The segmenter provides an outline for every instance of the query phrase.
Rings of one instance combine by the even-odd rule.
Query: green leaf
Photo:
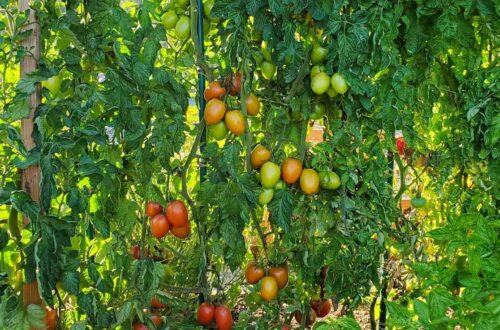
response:
[[[123,323],[130,318],[132,310],[132,303],[128,301],[124,303],[123,303],[116,313],[116,324],[121,324]]]
[[[28,321],[30,325],[36,328],[44,328],[45,326],[44,320],[43,320],[46,315],[46,312],[41,306],[33,304],[29,304],[27,308],[27,312],[26,316]]]
[[[282,228],[285,233],[289,230],[290,224],[293,208],[293,197],[287,188],[286,189],[276,192],[271,202],[268,206],[270,214],[270,222]]]
[[[75,271],[67,271],[63,273],[62,279],[62,283],[64,290],[75,295],[78,295],[79,289],[79,273]]]
[[[31,221],[35,221],[38,219],[38,215],[40,211],[39,205],[34,201],[31,198],[26,192],[22,191],[16,191],[11,194],[10,200],[14,208],[20,212],[28,216]]]
[[[426,303],[418,299],[413,299],[414,305],[414,309],[419,318],[424,324],[428,324],[430,319],[429,310],[429,309]]]
[[[0,251],[4,249],[7,245],[9,240],[9,235],[6,229],[0,228]]]

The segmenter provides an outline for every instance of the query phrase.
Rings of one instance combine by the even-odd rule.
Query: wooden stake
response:
[[[29,18],[24,28],[26,30],[32,30],[31,35],[20,44],[30,53],[22,59],[20,67],[21,78],[37,69],[40,56],[40,26],[35,15],[35,11],[30,8],[30,0],[19,0],[18,4],[19,12],[29,10]],[[32,136],[34,127],[34,117],[35,111],[41,100],[41,90],[39,85],[29,99],[30,109],[31,109],[29,117],[21,120],[21,133],[24,145],[28,151],[36,146]],[[38,164],[29,167],[22,172],[22,189],[28,193],[34,201],[40,202],[40,169]],[[23,303],[25,307],[31,304],[36,304],[41,305],[41,299],[39,293],[37,282],[35,282],[25,284],[23,290]],[[30,221],[25,214],[22,222],[26,225]]]

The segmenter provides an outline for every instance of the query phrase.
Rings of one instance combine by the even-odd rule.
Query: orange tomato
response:
[[[276,297],[278,292],[278,284],[275,278],[271,276],[266,276],[262,278],[260,294],[263,299],[267,301],[270,301]]]
[[[226,91],[224,87],[222,87],[218,81],[212,81],[205,90],[204,93],[204,97],[206,101],[209,101],[215,98],[220,99],[225,95]]]
[[[157,327],[161,325],[162,324],[162,320],[161,316],[157,314],[154,314],[149,317],[151,320]]]
[[[166,210],[166,215],[169,222],[172,226],[179,227],[183,227],[188,225],[188,211],[183,201],[176,200],[169,203]]]
[[[191,232],[191,227],[189,223],[187,225],[180,227],[173,226],[171,229],[172,234],[177,237],[183,239],[189,236]]]
[[[307,195],[311,195],[317,193],[319,190],[320,183],[320,179],[318,173],[313,169],[304,169],[301,174],[300,177],[300,186],[303,192]]]
[[[162,214],[157,215],[151,219],[151,231],[153,235],[157,238],[161,238],[163,237],[169,232],[170,228],[170,224],[168,221],[166,216]]]
[[[265,163],[271,159],[271,151],[269,150],[265,147],[261,145],[257,145],[253,150],[251,154],[251,164],[254,169],[258,169],[259,168]]]
[[[162,207],[159,203],[153,202],[148,202],[146,206],[146,210],[145,213],[151,218],[158,214],[162,212]]]
[[[245,119],[242,113],[238,110],[231,110],[226,113],[225,119],[225,123],[229,131],[233,133],[235,135],[240,135],[244,133],[245,131]]]
[[[298,181],[301,175],[302,171],[302,163],[300,160],[293,158],[288,158],[283,162],[281,171],[282,177],[284,182],[288,184],[292,184]]]
[[[260,109],[260,104],[259,100],[255,94],[251,93],[247,96],[246,101],[246,106],[247,112],[249,116],[254,116],[258,114]]]
[[[213,125],[219,123],[223,119],[226,112],[226,106],[224,102],[218,99],[213,98],[206,105],[204,115],[205,120],[207,125]]]
[[[248,283],[250,284],[254,284],[256,283],[264,276],[265,272],[263,268],[257,266],[255,262],[250,262],[247,266],[245,272],[245,277]]]

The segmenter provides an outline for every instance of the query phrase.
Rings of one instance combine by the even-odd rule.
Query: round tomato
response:
[[[176,200],[169,203],[167,207],[166,214],[167,218],[169,222],[172,226],[181,227],[185,227],[183,226],[189,225],[188,218],[188,211],[183,201]]]
[[[178,38],[182,40],[186,39],[190,36],[191,32],[191,23],[189,17],[185,16],[186,15],[181,15],[178,20],[175,26],[175,33],[177,37]]]
[[[282,325],[281,328],[281,330],[291,330],[290,326],[288,325]]]
[[[293,183],[297,182],[300,177],[302,170],[302,163],[300,160],[293,158],[287,158],[283,163],[281,169],[281,174],[284,182],[288,184],[293,184]]]
[[[316,65],[314,66],[313,66],[310,72],[310,77],[312,78],[317,74],[321,72],[324,72],[326,68],[325,67],[325,66]]]
[[[266,61],[263,61],[261,64],[260,69],[261,67],[262,74],[265,79],[270,80],[275,76],[277,69],[276,65],[274,63]]]
[[[148,327],[145,325],[141,323],[134,323],[133,325],[133,329],[136,330],[148,330]]]
[[[177,5],[181,8],[186,8],[190,1],[191,0],[177,0]]]
[[[166,30],[171,29],[175,27],[177,23],[179,18],[174,10],[169,10],[163,14],[161,18],[162,25],[163,25]]]
[[[311,54],[311,60],[313,64],[317,64],[318,63],[323,62],[326,57],[328,53],[328,50],[325,48],[321,47],[317,46],[319,47],[314,47]]]
[[[209,324],[213,321],[215,314],[215,306],[212,305],[208,303],[204,302],[204,303],[200,304],[197,311],[197,319],[200,324],[205,325],[211,325]]]
[[[306,324],[308,326],[312,325],[316,320],[317,317],[315,312],[314,309],[310,308],[308,318]],[[297,323],[302,324],[302,315],[300,311],[295,311],[294,316]]]
[[[318,72],[311,80],[311,88],[314,93],[319,95],[323,94],[327,91],[330,86],[330,77],[324,72]]]
[[[232,327],[233,321],[231,312],[228,307],[224,305],[219,305],[215,310],[215,317],[216,325],[219,330],[230,330]]]
[[[313,111],[310,115],[310,119],[317,120],[322,119],[325,113],[325,105],[322,103],[315,103],[313,107]]]
[[[271,276],[266,276],[262,278],[261,285],[260,294],[263,299],[267,301],[271,301],[272,300],[277,296],[278,290],[278,284],[275,278]]]
[[[242,73],[238,72],[231,75],[228,80],[229,90],[230,95],[234,96],[238,95],[241,91],[242,81],[241,74]]]
[[[259,198],[258,200],[260,205],[266,205],[269,203],[270,203],[274,196],[274,189],[265,189],[259,194]]]
[[[274,187],[274,189],[275,191],[280,190],[282,190],[286,188],[286,184],[281,180],[279,180]]]
[[[336,92],[340,94],[343,94],[347,92],[348,88],[348,87],[347,83],[342,75],[338,73],[335,73],[331,78],[331,85]]]
[[[210,125],[209,131],[211,136],[218,141],[225,139],[227,135],[228,131],[224,121],[220,121],[220,122],[211,126]]]
[[[281,172],[280,167],[276,164],[272,162],[268,161],[262,165],[260,172],[260,177],[261,183],[264,188],[273,188],[278,181],[280,180]]]
[[[311,169],[304,169],[301,174],[300,179],[300,186],[303,192],[307,195],[316,194],[319,190],[320,183],[320,179],[318,174],[315,170]]]
[[[221,122],[224,117],[226,113],[226,106],[224,102],[218,99],[214,98],[209,101],[206,105],[204,115],[205,120],[207,125],[213,125],[218,123]]]
[[[207,0],[203,2],[203,8],[205,16],[211,21],[214,22],[216,22],[220,21],[220,18],[211,16],[211,12],[213,8],[214,4],[214,0]]]
[[[254,116],[258,114],[260,109],[260,104],[259,100],[255,94],[251,93],[247,96],[246,101],[246,106],[247,112],[249,116]]]
[[[269,49],[266,41],[262,41],[261,46],[261,53],[265,60],[269,62],[272,62],[272,57],[271,50]]]
[[[235,135],[240,135],[244,133],[245,131],[245,119],[243,114],[238,110],[231,110],[226,113],[225,120],[226,127],[227,127],[229,131]]]
[[[42,86],[46,88],[54,95],[58,94],[60,92],[62,83],[62,79],[60,75],[56,75],[54,76],[49,78],[45,81],[42,82]]]
[[[145,213],[151,218],[161,213],[163,209],[161,205],[159,203],[153,202],[148,202],[146,206],[146,208]]]
[[[150,315],[150,319],[157,327],[161,325],[162,324],[162,320],[161,316],[157,314]]]
[[[257,145],[253,150],[251,154],[251,159],[250,157],[252,168],[256,169],[260,168],[264,163],[270,160],[271,156],[271,151],[269,150],[265,147],[261,145]]]
[[[157,238],[161,238],[163,237],[169,232],[170,228],[170,224],[166,216],[162,214],[158,214],[151,219],[151,231],[153,235]]]
[[[157,297],[153,297],[150,303],[151,307],[158,309],[162,309],[166,307],[167,305],[161,302]]]
[[[179,238],[183,239],[189,236],[191,232],[191,227],[189,223],[184,226],[180,227],[176,227],[176,226],[171,227],[171,231],[173,235]]]
[[[323,318],[329,314],[332,308],[332,303],[330,299],[326,299],[328,300],[319,301],[319,302],[315,310],[317,317]]]
[[[332,171],[322,171],[318,174],[320,174],[320,183],[322,188],[332,190],[338,189],[340,187],[341,183],[340,177],[334,172]]]
[[[333,98],[338,95],[337,91],[331,86],[330,86],[327,91],[327,95],[331,98]]]
[[[222,87],[218,81],[212,81],[207,87],[204,92],[204,97],[206,101],[209,101],[215,98],[220,99],[226,94],[226,91],[224,87]]]
[[[47,309],[46,315],[44,318],[44,322],[47,328],[47,330],[55,330],[57,327],[57,310],[53,309],[49,309],[48,311]]]
[[[138,260],[136,259],[140,259],[140,247],[139,245],[135,245],[131,247],[131,252],[132,258]]]
[[[247,266],[245,271],[245,275],[246,281],[250,284],[255,284],[261,280],[264,277],[265,273],[264,269],[262,267],[258,267],[256,263],[254,262],[250,262]]]
[[[277,282],[278,286],[279,289],[283,289],[287,285],[288,281],[288,269],[285,267],[273,267],[269,269],[269,275],[275,278]]]
[[[413,197],[411,200],[411,205],[415,208],[421,208],[425,206],[426,202],[426,200],[422,197]]]

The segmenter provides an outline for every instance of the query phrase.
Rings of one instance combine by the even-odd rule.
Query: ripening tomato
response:
[[[161,316],[157,314],[154,314],[149,316],[150,320],[154,323],[153,324],[158,327],[159,326],[162,324],[162,320]]]
[[[300,177],[302,170],[302,163],[300,160],[293,158],[287,158],[283,163],[281,169],[281,174],[284,182],[288,184],[292,184],[298,181]]]
[[[44,322],[47,328],[45,329],[50,330],[55,330],[57,327],[57,310],[53,309],[50,309],[46,311],[46,315],[44,318]]]
[[[277,282],[278,286],[279,289],[283,289],[287,285],[288,281],[288,269],[285,267],[271,267],[269,270],[269,275],[275,278]]]
[[[261,183],[264,188],[273,188],[275,185],[280,179],[281,174],[281,170],[279,166],[276,164],[272,162],[268,161],[268,162],[264,163],[261,168],[260,171],[260,179]]]
[[[251,93],[247,96],[246,101],[246,106],[247,112],[249,116],[254,116],[258,114],[260,109],[260,103],[258,98],[255,94]]]
[[[238,110],[231,110],[226,113],[225,120],[226,127],[227,127],[229,131],[235,135],[240,135],[244,133],[245,131],[245,119],[242,113]]]
[[[62,79],[60,75],[56,75],[54,76],[49,78],[45,81],[42,81],[42,86],[46,88],[54,95],[58,94],[60,92],[62,83]]]
[[[261,64],[260,69],[261,67],[262,74],[265,79],[270,80],[275,76],[277,69],[276,65],[274,63],[266,61],[263,61]]]
[[[186,39],[190,36],[191,32],[191,23],[189,17],[185,16],[186,15],[181,15],[178,20],[175,26],[175,33],[177,37],[178,38],[182,40]]]
[[[265,273],[264,269],[262,267],[258,267],[256,263],[254,262],[250,262],[247,266],[245,272],[245,277],[248,283],[251,284],[255,284],[261,280],[264,277]]]
[[[171,29],[175,27],[177,23],[179,18],[174,10],[169,10],[163,14],[161,18],[162,25],[163,25],[166,30]]]
[[[150,303],[151,307],[158,309],[162,309],[166,307],[167,305],[161,302],[158,298],[154,296],[151,300]]]
[[[136,259],[140,259],[140,247],[139,245],[135,245],[131,247],[131,254],[132,258],[138,260]]]
[[[211,325],[209,324],[213,321],[215,314],[215,306],[205,302],[201,304],[200,304],[197,311],[197,319],[200,324],[205,325]]]
[[[215,317],[216,325],[219,330],[230,330],[232,327],[233,321],[231,312],[228,307],[224,305],[219,305],[215,310]]]
[[[260,294],[263,299],[267,301],[271,301],[272,300],[277,296],[278,290],[278,284],[275,278],[271,276],[266,276],[262,278],[261,285]]]
[[[219,141],[225,139],[227,135],[228,131],[224,121],[220,121],[220,122],[211,126],[210,125],[209,131],[210,135],[216,140]]]
[[[133,325],[133,329],[136,330],[148,330],[148,327],[145,325],[141,323],[134,323]]]
[[[274,196],[274,189],[263,189],[263,190],[259,195],[259,196],[258,200],[260,205],[266,205],[269,203],[270,203]]]
[[[317,46],[318,47],[314,47],[311,54],[311,60],[313,64],[317,64],[318,63],[323,62],[326,57],[328,53],[328,50],[325,48]]]
[[[209,101],[206,105],[204,115],[205,120],[207,125],[213,125],[218,123],[222,121],[226,112],[226,106],[224,102],[218,99],[214,98]]]
[[[304,169],[301,174],[300,179],[300,186],[303,192],[307,195],[316,194],[319,190],[320,183],[320,179],[318,173],[313,169]]]
[[[230,95],[234,96],[238,95],[241,91],[242,81],[241,74],[242,73],[238,72],[233,74],[226,80],[228,80],[229,90]]]
[[[331,299],[326,299],[328,300],[317,300],[311,301],[310,305],[314,310],[317,316],[317,317],[322,318],[326,316],[330,313],[332,306]]]
[[[330,86],[330,77],[324,72],[319,72],[311,78],[311,88],[314,93],[318,95],[324,94],[328,89]]]
[[[171,231],[173,235],[177,237],[182,239],[186,238],[190,235],[191,231],[191,227],[189,223],[189,221],[185,226],[177,227],[175,226],[171,227]]]
[[[251,154],[251,159],[250,157],[252,168],[256,169],[260,168],[264,163],[270,160],[271,156],[271,151],[269,150],[265,147],[259,144],[253,150]]]
[[[167,217],[162,214],[156,214],[151,221],[151,232],[155,238],[161,238],[168,234],[168,232],[170,229],[170,224],[167,219]]]
[[[162,212],[162,207],[159,203],[153,202],[148,202],[146,206],[146,208],[145,213],[151,218]]]
[[[347,92],[348,88],[348,87],[347,83],[342,75],[338,73],[335,73],[331,78],[331,85],[336,92],[340,94],[344,94]]]
[[[226,94],[226,89],[220,85],[221,84],[217,81],[212,81],[207,87],[204,92],[204,97],[206,101],[209,101],[215,98],[220,99]]]
[[[316,65],[312,67],[310,73],[310,77],[312,78],[317,74],[321,72],[324,72],[326,68],[324,67],[326,66]]]
[[[188,211],[183,201],[176,200],[169,203],[166,210],[166,215],[169,222],[172,226],[181,227],[188,225]]]

